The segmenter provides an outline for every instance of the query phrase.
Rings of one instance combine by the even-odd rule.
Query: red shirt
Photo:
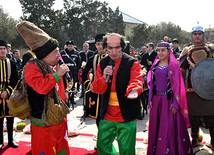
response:
[[[140,65],[138,61],[135,61],[133,64],[130,74],[130,79],[129,84],[127,87],[127,88],[125,96],[128,96],[129,92],[134,88],[141,87],[142,89],[138,90],[138,95],[139,95],[143,92],[143,83],[141,69]],[[95,76],[95,79],[92,84],[93,86],[93,91],[98,94],[103,94],[107,90],[108,84],[105,83],[105,80],[101,71],[100,67],[100,63],[99,62]],[[115,122],[124,122],[124,118],[123,120],[121,113],[120,108],[121,107],[117,106],[108,105],[107,112],[104,118],[104,119]],[[121,56],[119,59],[115,60],[115,67],[113,73],[111,89],[111,92],[116,92],[116,88],[115,84],[116,80],[116,75],[122,58]],[[109,82],[111,82],[110,79]]]
[[[60,81],[58,82],[57,82],[52,74],[48,74],[44,77],[42,73],[41,74],[39,67],[32,63],[30,63],[26,65],[24,73],[26,83],[35,91],[40,94],[44,94],[44,95],[49,93],[54,87],[55,86],[62,100],[65,101],[65,90],[63,81],[63,77],[60,77]],[[56,71],[56,66],[51,66],[53,73],[57,72]]]

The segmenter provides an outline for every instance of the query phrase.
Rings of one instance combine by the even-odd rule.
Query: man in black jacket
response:
[[[94,51],[89,50],[89,44],[88,43],[84,43],[83,46],[83,51],[82,51],[79,53],[81,60],[82,63],[83,61],[87,63],[89,59],[94,53]],[[82,89],[80,98],[82,98],[84,95],[85,90],[84,87],[83,80],[81,84],[82,85]]]
[[[88,43],[84,43],[83,45],[83,49],[85,49],[79,53],[82,63],[84,61],[87,63],[89,59],[89,57],[90,57],[95,53],[93,51],[89,50],[89,44]]]
[[[141,62],[141,65],[145,65],[144,66],[147,70],[148,71],[149,71],[151,66],[152,66],[152,64],[154,61],[157,55],[157,54],[154,50],[154,44],[152,43],[148,43],[146,46],[146,51],[148,51],[144,54],[143,54]]]
[[[72,78],[73,76],[73,88],[72,86],[71,90],[75,90],[75,85],[77,81],[78,83],[78,72],[81,66],[81,61],[78,53],[74,48],[74,41],[72,40],[67,40],[66,43],[66,49],[60,53],[64,62],[69,68],[70,72],[69,73]],[[70,100],[72,104],[75,104],[74,99],[74,93],[73,93],[69,95],[69,100]]]
[[[143,82],[142,78],[141,67],[138,61],[133,57],[122,52],[125,46],[125,42],[123,37],[116,33],[112,33],[105,36],[103,42],[103,47],[107,49],[108,55],[109,56],[103,57],[97,67],[95,78],[91,86],[91,90],[98,94],[102,94],[101,108],[100,113],[101,119],[99,124],[97,146],[98,154],[109,154],[116,155],[118,154],[113,145],[113,142],[116,136],[117,138],[119,149],[120,154],[135,155],[136,129],[136,124],[137,120],[140,116],[140,99],[139,95],[143,92]],[[107,80],[109,75],[111,78]]]
[[[106,54],[105,50],[104,50],[102,45],[103,45],[102,41],[103,37],[106,34],[97,34],[95,37],[95,45],[97,49],[94,54],[90,57],[82,74],[82,81],[84,85],[85,89],[85,90],[89,90],[90,88],[91,81],[88,78],[88,73],[92,73],[93,74],[92,81],[94,80],[94,76],[96,72],[97,66],[97,65],[103,57],[105,57],[107,53]],[[85,114],[83,115],[85,116],[89,115],[90,117],[95,118],[96,118],[96,124],[98,128],[99,126],[100,119],[99,110],[99,105],[101,101],[100,95],[94,94],[93,94],[96,101],[96,104],[92,105],[90,105],[90,109],[89,110],[89,105],[85,104],[84,107]]]

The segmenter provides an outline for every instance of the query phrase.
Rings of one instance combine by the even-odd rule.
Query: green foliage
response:
[[[9,43],[12,44],[12,41],[13,43],[18,34],[15,27],[16,23],[16,22],[13,18],[9,17],[9,15],[8,14],[4,12],[3,8],[0,5],[0,31],[1,37],[0,39],[6,40],[8,44]]]
[[[143,24],[144,25],[139,25],[133,29],[133,32],[134,34],[132,38],[129,38],[132,44],[135,48],[141,48],[145,43],[152,42],[153,42],[155,46],[158,43],[162,40],[163,40],[164,36],[167,36],[171,38],[172,39],[177,38],[180,42],[181,45],[188,43],[191,41],[191,38],[189,33],[183,30],[178,26],[170,22],[169,23],[161,22],[156,25],[150,25],[150,26]]]
[[[90,0],[64,0],[64,6],[66,18],[66,24],[65,31],[66,31],[68,35],[68,39],[73,39],[78,47],[82,47],[82,45],[84,41],[94,39],[95,35],[99,33],[116,32],[122,34],[124,34],[124,29],[123,25],[124,25],[121,13],[120,14],[119,9],[116,9],[116,11],[112,11],[112,9],[108,7],[108,5],[106,2],[102,3],[98,1]]]

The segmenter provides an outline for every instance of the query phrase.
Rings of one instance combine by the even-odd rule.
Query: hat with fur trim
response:
[[[22,21],[16,25],[16,27],[18,31],[24,39],[26,43],[32,50],[34,52],[38,59],[42,59],[48,55],[50,53],[57,47],[59,46],[59,44],[57,40],[51,37],[41,29],[37,27],[37,26],[32,23],[28,21]]]
[[[4,40],[0,40],[0,46],[5,46],[7,49],[7,42]]]

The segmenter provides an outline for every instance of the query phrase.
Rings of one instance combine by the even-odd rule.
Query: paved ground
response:
[[[83,98],[79,98],[80,94],[78,93],[76,98],[75,99],[76,103],[77,103],[74,108],[74,110],[71,110],[70,114],[68,114],[67,118],[72,122],[74,127],[78,127],[77,128],[80,133],[94,134],[95,135],[97,134],[97,130],[96,123],[95,119],[88,117],[81,123],[81,116],[83,116]],[[138,120],[137,123],[137,138],[147,139],[148,137],[148,133],[149,132],[145,131],[148,124],[148,119],[149,115],[147,114],[144,115],[146,116],[142,119],[144,120]],[[195,154],[204,154],[202,155],[210,154],[214,154],[214,153],[204,145],[202,145],[194,149]],[[208,129],[202,128],[200,130],[200,134],[203,135],[204,139],[203,138],[204,144],[209,141],[210,138]],[[17,118],[15,118],[15,124],[19,122],[21,121]],[[190,129],[188,129],[188,130],[190,134]],[[28,123],[29,123],[29,121],[25,121]],[[6,133],[5,131],[4,136]]]

